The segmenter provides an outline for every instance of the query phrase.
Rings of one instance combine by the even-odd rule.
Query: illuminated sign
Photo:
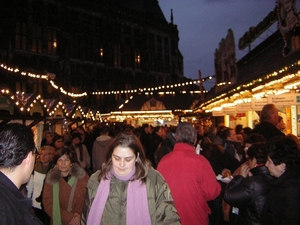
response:
[[[277,21],[277,11],[275,6],[275,9],[268,14],[257,26],[250,27],[248,31],[239,39],[239,49],[242,50],[246,48],[248,46],[265,31],[272,25]]]

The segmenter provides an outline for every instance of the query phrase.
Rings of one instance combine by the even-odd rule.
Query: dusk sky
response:
[[[193,79],[198,79],[198,70],[201,70],[203,78],[214,75],[214,55],[215,51],[219,46],[221,39],[227,36],[228,29],[232,29],[234,34],[236,49],[236,55],[237,61],[243,57],[248,52],[248,48],[239,51],[238,44],[239,40],[251,26],[255,26],[260,22],[273,10],[276,5],[276,0],[158,0],[160,6],[164,14],[167,21],[170,22],[170,10],[173,9],[173,22],[178,26],[179,34],[179,48],[184,58],[184,76]],[[261,42],[277,30],[277,22],[265,32],[251,45],[252,49]],[[214,80],[204,82],[204,87],[207,89],[214,85]]]

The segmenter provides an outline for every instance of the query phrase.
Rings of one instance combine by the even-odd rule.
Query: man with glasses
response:
[[[29,179],[33,170],[36,156],[36,150],[33,137],[34,137],[32,130],[27,126],[17,123],[10,123],[12,124],[7,124],[0,127],[0,203],[0,224],[7,224],[11,225],[16,224],[29,225],[42,225],[42,222],[32,213],[32,201],[24,196],[20,190],[21,186],[26,183]]]

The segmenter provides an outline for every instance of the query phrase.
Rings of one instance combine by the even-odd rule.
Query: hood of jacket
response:
[[[56,166],[50,170],[47,174],[45,181],[48,184],[52,185],[55,183],[59,182],[59,181],[62,176],[61,171],[59,171],[57,166]],[[70,175],[74,176],[75,178],[80,179],[84,177],[86,173],[84,169],[79,166],[78,164],[74,163],[73,164],[70,170]]]
[[[94,143],[95,144],[102,146],[105,146],[109,144],[112,139],[110,136],[106,135],[101,135],[97,137]]]

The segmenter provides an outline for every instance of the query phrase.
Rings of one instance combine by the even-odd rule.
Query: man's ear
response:
[[[35,155],[31,150],[23,161],[27,164],[29,163],[30,165],[31,163],[33,159],[32,159],[33,157],[35,161]]]

